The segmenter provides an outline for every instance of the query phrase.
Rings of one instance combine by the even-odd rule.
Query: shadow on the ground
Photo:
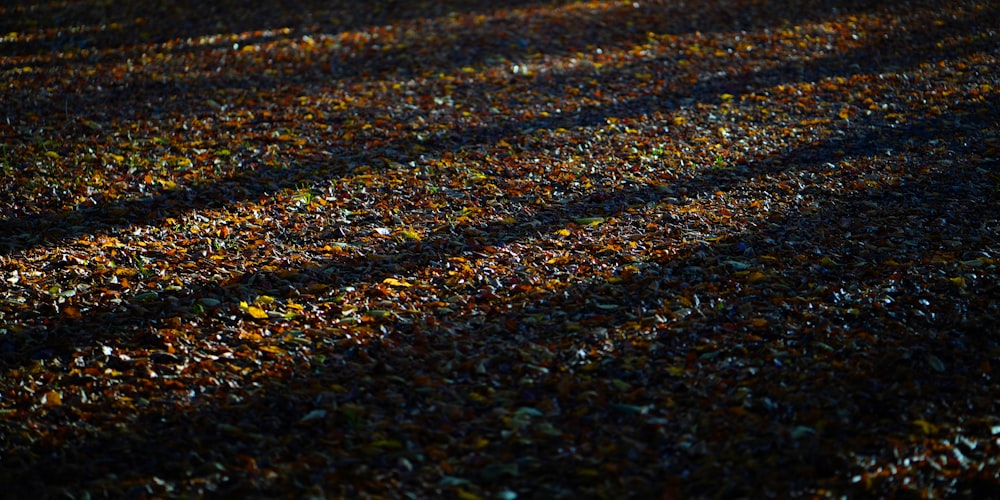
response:
[[[372,163],[382,156],[407,156],[418,147],[425,158],[437,157],[466,147],[492,144],[502,139],[517,139],[525,130],[585,127],[602,124],[610,117],[635,117],[698,103],[715,103],[721,94],[756,91],[787,82],[784,75],[797,72],[797,78],[804,81],[866,73],[909,63],[906,55],[894,53],[896,46],[910,44],[916,49],[957,57],[984,48],[972,42],[935,47],[945,32],[943,28],[937,34],[932,30],[874,41],[854,52],[811,61],[787,64],[760,72],[733,68],[733,72],[692,83],[670,76],[677,68],[670,59],[648,62],[650,68],[667,74],[667,84],[655,94],[623,97],[615,103],[585,106],[577,110],[541,118],[497,117],[497,123],[471,129],[444,122],[450,133],[429,143],[415,132],[389,143],[359,129],[378,113],[378,109],[353,109],[350,117],[334,111],[328,121],[300,124],[294,110],[274,117],[276,123],[299,129],[301,136],[324,136],[323,127],[344,128],[347,120],[356,119],[357,135],[342,143],[332,141],[323,148],[328,155],[317,159],[313,153],[303,157],[290,150],[280,166],[266,165],[259,156],[272,143],[273,123],[220,122],[221,129],[244,134],[242,144],[232,145],[234,151],[257,150],[227,168],[229,173],[208,182],[181,185],[182,189],[151,196],[133,196],[121,201],[108,201],[64,211],[10,217],[0,221],[1,248],[8,253],[77,236],[117,229],[141,222],[155,224],[195,209],[217,208],[348,173],[354,165]],[[281,93],[295,91],[299,86],[320,83],[326,75],[311,75],[291,89],[281,90],[280,77],[248,73],[240,77],[196,78],[188,82],[127,82],[95,92],[69,91],[50,113],[63,123],[48,132],[69,128],[81,143],[107,140],[79,123],[79,117],[93,117],[111,112],[100,121],[148,123],[153,129],[179,127],[184,123],[166,121],[156,126],[160,114],[210,119],[214,112],[208,104],[221,88],[243,93],[263,89]],[[597,88],[619,77],[616,70],[593,75],[583,69],[532,78],[527,90],[562,87],[588,81]],[[947,28],[972,31],[981,26],[982,13],[955,19]],[[377,54],[352,66],[397,65],[394,56]],[[496,89],[477,85],[462,90],[472,99],[483,99]],[[362,153],[355,150],[359,142],[375,145]],[[4,192],[17,199],[17,186],[7,186]],[[630,22],[611,16],[601,22]],[[653,17],[653,23],[662,22],[673,17]],[[444,69],[438,60],[427,69]],[[635,42],[645,37],[645,32],[637,30]],[[129,118],[113,116],[126,110]],[[31,99],[15,93],[14,99]],[[74,110],[73,114],[65,114],[62,108]],[[462,40],[455,47],[467,46]]]
[[[729,10],[665,1],[637,2],[609,2],[597,6],[598,15],[588,14],[587,3],[561,0],[513,0],[502,4],[450,0],[431,2],[380,0],[359,4],[347,1],[268,1],[247,5],[237,2],[198,2],[184,0],[175,2],[139,2],[121,5],[96,2],[15,2],[0,9],[0,33],[20,35],[5,41],[4,55],[9,57],[63,54],[89,50],[102,53],[102,57],[129,54],[136,46],[146,49],[156,45],[207,38],[205,48],[232,46],[231,36],[247,36],[249,42],[275,39],[275,34],[287,30],[302,34],[346,32],[453,17],[495,17],[489,26],[480,26],[474,18],[447,35],[453,45],[422,48],[454,57],[457,65],[466,63],[473,47],[504,51],[513,56],[565,48],[562,44],[573,38],[595,46],[616,45],[625,39],[614,38],[630,31],[605,27],[626,22],[636,36],[643,37],[648,32],[669,33],[753,30],[768,27],[772,22],[797,23],[820,19],[833,14],[862,11],[880,5],[869,0],[843,1],[835,5],[822,1],[743,2]],[[507,13],[517,10],[525,13],[509,19]],[[65,64],[70,61],[53,58],[51,64]],[[394,51],[387,61],[404,55]]]
[[[439,330],[420,331],[405,323],[385,322],[385,337],[364,346],[324,352],[326,358],[292,365],[289,376],[260,381],[248,400],[223,402],[226,389],[203,395],[206,403],[149,411],[114,435],[78,436],[30,445],[34,456],[21,463],[5,461],[5,475],[28,488],[107,487],[112,495],[143,493],[125,481],[114,484],[83,476],[96,472],[106,478],[155,477],[171,482],[195,476],[220,483],[219,495],[251,495],[260,485],[291,484],[351,488],[385,477],[412,487],[452,475],[489,488],[530,478],[537,494],[569,495],[573,490],[659,494],[676,487],[688,494],[757,495],[779,482],[792,489],[815,487],[817,479],[836,491],[851,491],[847,479],[857,466],[849,456],[882,453],[892,440],[906,441],[898,422],[931,419],[939,426],[963,425],[971,438],[990,435],[980,416],[994,413],[995,390],[980,379],[998,340],[979,331],[985,319],[996,316],[997,278],[984,275],[961,294],[919,288],[926,280],[880,263],[902,254],[917,273],[952,241],[962,241],[961,259],[997,249],[996,194],[984,172],[960,161],[977,129],[996,129],[997,102],[959,103],[952,111],[962,122],[944,117],[915,118],[900,126],[876,119],[839,139],[790,150],[767,166],[686,181],[691,196],[730,191],[793,167],[805,177],[852,174],[830,172],[822,159],[844,154],[858,161],[872,160],[894,149],[913,168],[942,159],[919,138],[932,137],[956,159],[951,169],[929,169],[923,179],[897,186],[859,187],[844,193],[812,192],[818,209],[795,216],[764,216],[759,227],[709,243],[693,244],[620,282],[583,283],[536,296],[521,310],[496,312],[477,319],[464,311],[435,317]],[[653,327],[645,338],[601,340],[637,321],[634,311],[651,310],[685,292],[692,270],[713,268],[724,256],[739,257],[750,246],[757,255],[788,253],[788,246],[816,236],[843,244],[826,249],[846,267],[864,263],[866,271],[827,269],[808,259],[777,264],[777,273],[788,278],[783,288],[750,284],[724,297],[730,302],[720,309],[702,308],[697,321],[675,319]],[[602,193],[532,217],[552,224],[529,232],[555,230],[572,214],[621,215],[628,205],[607,205],[605,200],[659,201],[664,195],[653,189]],[[741,300],[763,313],[778,299],[817,301],[812,318],[779,309],[769,328],[752,329],[741,323]],[[59,336],[89,331],[114,344],[114,310],[60,328]],[[526,223],[482,227],[482,245],[497,246],[526,238]],[[465,442],[450,474],[443,474],[432,454],[454,440]],[[965,474],[953,491],[989,493],[987,472]],[[355,263],[343,262],[337,285],[377,281],[392,273],[355,275]],[[429,240],[407,268],[442,258],[439,251],[450,242]],[[581,472],[613,463],[619,472],[606,479]],[[940,229],[905,226],[907,220],[940,220]],[[535,420],[512,427],[510,419],[525,407]],[[480,432],[479,444],[461,435],[468,427]],[[615,347],[603,356],[592,351],[602,341]],[[751,397],[739,392],[720,376],[732,376]],[[126,338],[145,326],[122,325]],[[53,408],[46,419],[73,418]],[[604,307],[597,309],[589,297],[600,292]],[[327,411],[322,418],[302,420],[317,410]],[[885,297],[864,296],[866,290],[881,290]],[[156,324],[158,307],[153,304],[149,324]],[[575,471],[572,486],[564,480],[566,471]],[[583,363],[578,353],[590,351],[591,361]],[[931,286],[952,286],[942,277]],[[470,400],[473,391],[492,395]],[[927,364],[933,354],[944,366]],[[871,449],[844,448],[866,443]],[[266,476],[280,470],[281,480]],[[678,363],[690,376],[678,375]]]

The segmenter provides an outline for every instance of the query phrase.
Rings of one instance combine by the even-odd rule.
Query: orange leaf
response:
[[[62,404],[61,400],[61,396],[58,392],[54,391],[50,391],[42,396],[42,404],[48,407],[59,406]]]
[[[68,317],[72,319],[81,319],[82,315],[78,307],[72,306],[67,306],[63,308],[63,313]]]

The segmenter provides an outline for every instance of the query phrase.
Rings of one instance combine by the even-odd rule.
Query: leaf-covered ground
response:
[[[984,0],[916,1],[377,1],[227,2],[6,1],[0,9],[0,470],[5,497],[361,497],[542,498],[839,496],[936,497],[1000,495],[1000,336],[1000,175],[998,2]]]

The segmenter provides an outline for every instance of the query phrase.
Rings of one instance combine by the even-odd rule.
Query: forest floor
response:
[[[914,498],[1000,495],[1000,339],[1000,84],[997,1],[487,1],[117,2],[5,2],[0,10],[0,479],[6,496],[27,498],[164,497],[612,498],[872,496]]]

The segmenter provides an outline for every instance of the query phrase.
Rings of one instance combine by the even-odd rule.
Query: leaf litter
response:
[[[998,92],[994,2],[740,2],[721,0],[705,3],[566,1],[490,4],[471,2],[302,2],[294,8],[149,3],[113,9],[90,2],[0,7],[0,71],[4,80],[0,159],[0,434],[3,438],[0,478],[14,496],[212,496],[491,497],[992,496],[998,491],[1000,418],[992,369],[998,362]]]

